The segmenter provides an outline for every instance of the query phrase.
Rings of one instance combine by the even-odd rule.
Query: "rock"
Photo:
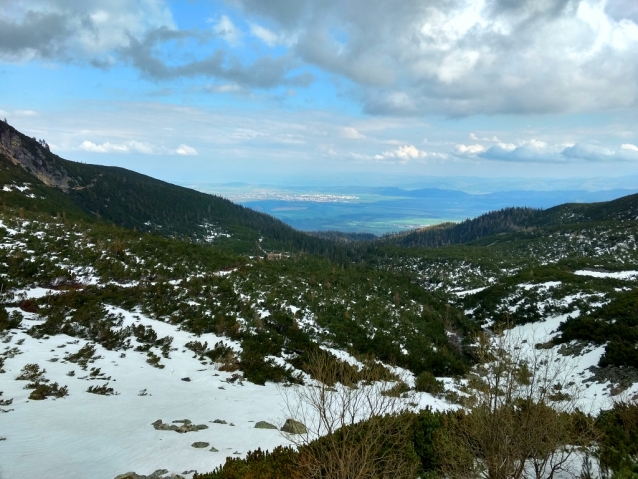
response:
[[[174,431],[181,434],[189,432],[194,432],[208,428],[208,426],[204,424],[196,425],[192,424],[190,420],[186,419],[173,421],[173,424],[163,423],[162,419],[158,419],[158,420],[152,423],[153,427],[157,430],[169,430]],[[183,424],[180,426],[178,426],[174,423]]]
[[[208,451],[213,452],[220,452],[214,447],[210,447],[212,448]]]
[[[166,469],[159,469],[155,471],[152,474],[147,477],[147,479],[159,479],[166,474],[168,474],[169,471]]]
[[[205,442],[198,442],[200,441],[193,443],[191,446],[195,448],[207,448],[209,445],[209,443]]]
[[[186,382],[190,382],[192,380],[188,377],[184,377],[186,378],[181,378],[181,380]]]
[[[298,421],[291,419],[287,419],[284,425],[281,429],[281,431],[291,434],[303,434],[307,433],[307,429],[305,425]]]
[[[114,479],[145,479],[145,476],[142,476],[138,475],[134,472],[129,472],[127,473],[121,474],[115,477]]]
[[[260,429],[279,429],[274,425],[264,421],[260,421],[256,423],[254,427]]]
[[[219,419],[215,419],[215,420],[211,422],[217,424],[226,424],[228,423],[224,420]]]

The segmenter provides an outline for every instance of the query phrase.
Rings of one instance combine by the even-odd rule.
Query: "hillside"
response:
[[[334,247],[332,242],[296,231],[277,219],[233,203],[223,198],[174,185],[122,168],[84,164],[65,160],[50,152],[48,148],[35,139],[29,138],[4,122],[0,122],[0,182],[6,185],[1,197],[5,205],[87,219],[97,219],[139,231],[155,232],[164,236],[188,237],[192,240],[202,242],[214,242],[240,252],[254,252],[260,239],[262,247],[268,250],[303,251],[326,254]]]
[[[473,219],[468,219],[458,224],[447,223],[396,235],[389,235],[382,240],[383,243],[406,247],[438,247],[447,245],[468,243],[483,238],[499,234],[523,231],[532,232],[538,232],[544,228],[558,225],[579,224],[604,221],[625,221],[638,219],[638,194],[633,194],[612,201],[586,204],[564,204],[545,210],[526,208],[506,208],[498,211],[490,212]]]

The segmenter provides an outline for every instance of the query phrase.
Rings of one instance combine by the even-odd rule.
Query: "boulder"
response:
[[[207,448],[209,445],[209,443],[205,442],[201,442],[200,441],[193,443],[191,446],[195,448]]]
[[[296,421],[292,419],[287,419],[284,425],[281,429],[281,431],[291,434],[303,434],[307,433],[307,428],[302,422]]]
[[[165,476],[169,471],[166,469],[159,469],[155,471],[152,474],[147,477],[147,479],[159,479]]]
[[[254,427],[260,429],[279,429],[274,425],[264,421],[260,421],[256,423]]]

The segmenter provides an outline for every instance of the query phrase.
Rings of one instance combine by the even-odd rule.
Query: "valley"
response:
[[[0,478],[42,477],[52,470],[61,478],[112,478],[128,471],[159,477],[197,477],[225,464],[227,457],[242,459],[250,452],[294,444],[294,437],[278,431],[291,416],[286,407],[286,392],[319,386],[311,366],[316,357],[355,376],[362,389],[381,383],[384,394],[412,413],[457,411],[473,397],[471,377],[481,363],[480,338],[497,339],[503,330],[520,335],[519,348],[549,352],[570,365],[568,383],[581,389],[574,406],[594,416],[613,407],[613,399],[638,397],[638,195],[593,204],[565,204],[546,209],[506,208],[458,223],[446,223],[378,238],[302,233],[273,217],[211,195],[165,183],[124,169],[81,164],[64,160],[0,121],[0,299]],[[263,420],[275,429],[254,427]]]

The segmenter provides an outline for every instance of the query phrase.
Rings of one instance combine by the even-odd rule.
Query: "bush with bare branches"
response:
[[[436,447],[443,475],[450,478],[515,479],[550,479],[559,474],[579,474],[581,465],[581,450],[594,443],[593,420],[578,410],[579,387],[568,379],[571,372],[566,360],[553,351],[534,347],[533,343],[508,329],[492,338],[482,334],[478,341],[477,352],[478,363],[471,373],[463,390],[467,394],[462,401],[467,408],[449,416],[436,441]]]
[[[387,382],[387,369],[368,367],[363,381],[360,370],[325,354],[313,353],[304,369],[316,380],[313,384],[283,388],[287,413],[291,418],[304,424],[307,430],[302,434],[288,435],[289,439],[299,447],[299,466],[303,477],[329,479],[398,479],[415,477],[418,461],[411,444],[409,434],[413,415],[406,415],[403,401],[393,395],[383,394],[392,385]]]

